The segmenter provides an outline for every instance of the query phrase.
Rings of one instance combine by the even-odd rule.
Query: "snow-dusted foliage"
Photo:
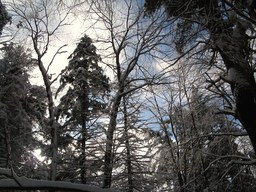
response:
[[[38,97],[36,90],[42,90],[42,87],[32,86],[28,80],[29,78],[28,71],[33,68],[34,64],[30,56],[21,46],[17,46],[11,43],[10,45],[6,45],[1,49],[2,57],[0,61],[0,85],[1,89],[0,96],[0,106],[1,104],[0,113],[1,123],[0,127],[1,147],[1,167],[7,167],[12,166],[15,170],[23,172],[27,168],[24,164],[24,158],[25,154],[29,156],[29,151],[32,150],[35,144],[35,140],[33,136],[33,124],[44,120],[40,118],[44,115],[45,110],[43,101],[39,99],[34,99]]]

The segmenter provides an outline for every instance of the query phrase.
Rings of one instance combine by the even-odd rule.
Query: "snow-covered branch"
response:
[[[86,192],[114,192],[114,190],[108,189],[103,189],[99,187],[86,185],[84,184],[78,184],[60,181],[54,181],[40,180],[30,179],[26,177],[19,177],[12,171],[13,170],[0,168],[0,175],[4,175],[10,178],[11,179],[1,179],[0,182],[0,190],[6,189],[27,190],[54,190],[69,191],[67,190]]]

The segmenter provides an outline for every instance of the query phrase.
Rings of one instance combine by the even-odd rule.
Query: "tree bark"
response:
[[[110,188],[111,186],[112,178],[113,160],[113,150],[112,152],[113,144],[113,137],[117,122],[116,121],[117,116],[119,107],[121,102],[122,97],[121,94],[123,91],[123,89],[122,89],[118,91],[117,95],[116,95],[111,108],[110,116],[110,120],[107,131],[106,136],[107,134],[106,142],[106,146],[104,158],[104,173],[103,184],[103,188]]]

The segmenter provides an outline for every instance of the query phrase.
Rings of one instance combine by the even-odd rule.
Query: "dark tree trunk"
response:
[[[82,106],[81,115],[81,123],[82,127],[81,134],[81,146],[80,165],[80,172],[81,182],[85,185],[87,181],[86,176],[86,143],[88,135],[87,124],[89,112],[89,101],[88,92],[89,88],[88,84],[84,84],[86,85],[83,85],[83,91],[81,97],[79,98]]]
[[[250,66],[246,61],[246,59],[242,57],[235,59],[241,62],[237,64],[231,57],[224,52],[220,51],[221,55],[229,73],[228,80],[230,84],[233,94],[235,98],[237,119],[238,118],[243,126],[246,130],[249,136],[255,152],[256,150],[256,85],[254,77],[253,72]],[[236,57],[241,56],[239,53],[233,53]]]
[[[233,91],[236,91],[236,104],[237,114],[240,121],[248,133],[249,136],[255,152],[256,150],[256,109],[255,98],[256,100],[255,94],[256,96],[255,89],[255,82],[250,84],[249,85],[249,86],[239,88],[235,87]]]
[[[81,138],[82,136],[81,141],[81,147],[80,164],[80,171],[81,183],[86,184],[87,180],[86,182],[86,151],[87,129],[86,123],[87,121],[86,114],[82,114],[82,123]]]

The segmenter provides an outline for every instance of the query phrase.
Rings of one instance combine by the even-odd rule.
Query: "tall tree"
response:
[[[107,188],[111,187],[113,164],[113,158],[114,136],[117,124],[117,118],[121,103],[123,97],[128,94],[144,87],[156,81],[160,81],[157,77],[156,73],[149,69],[152,67],[145,65],[147,59],[153,63],[155,62],[156,58],[164,58],[160,61],[166,62],[166,52],[159,51],[161,46],[165,46],[164,39],[167,36],[165,28],[168,26],[163,22],[159,22],[162,15],[160,13],[156,19],[148,19],[144,17],[143,6],[140,1],[115,1],[100,0],[94,1],[90,7],[92,12],[97,14],[92,14],[92,19],[94,23],[94,29],[97,29],[98,25],[101,35],[96,40],[99,45],[99,49],[102,53],[103,62],[107,65],[113,74],[116,82],[116,87],[111,95],[113,97],[110,109],[108,127],[106,133],[106,148],[104,156],[104,178],[103,187]],[[165,49],[168,50],[168,44]]]
[[[255,101],[256,93],[256,86],[254,76],[255,67],[252,57],[253,59],[255,53],[253,49],[254,32],[256,15],[255,10],[255,5],[254,1],[213,0],[205,1],[198,0],[188,1],[159,0],[155,1],[147,0],[145,5],[149,14],[155,11],[161,7],[164,7],[168,17],[173,21],[172,25],[176,25],[178,30],[177,33],[176,44],[180,49],[183,55],[187,53],[193,48],[203,47],[202,51],[212,50],[213,54],[212,61],[214,61],[219,55],[222,59],[226,73],[220,80],[228,83],[231,87],[235,100],[236,107],[235,109],[235,115],[240,121],[250,137],[254,150],[256,150],[256,105]],[[198,39],[202,34],[206,40],[203,43],[207,46],[201,46],[202,39]],[[190,43],[189,48],[185,47]],[[210,64],[214,67],[214,62]]]
[[[15,170],[24,171],[24,160],[33,150],[35,146],[35,139],[33,136],[33,126],[37,124],[41,121],[40,117],[44,115],[45,109],[43,100],[39,99],[32,99],[37,97],[37,92],[42,89],[39,87],[32,86],[29,81],[28,71],[32,69],[35,63],[33,61],[30,53],[26,53],[23,47],[12,44],[6,45],[1,49],[2,57],[3,57],[0,61],[0,77],[1,81],[0,86],[0,104],[1,124],[0,128],[1,136],[1,167],[15,168]]]
[[[56,180],[57,169],[58,149],[57,137],[58,135],[58,124],[55,118],[55,107],[53,91],[53,85],[59,77],[58,75],[53,77],[53,76],[50,72],[52,66],[57,56],[62,53],[61,49],[67,45],[60,46],[51,57],[50,61],[46,62],[45,59],[48,55],[48,51],[55,36],[58,31],[63,27],[67,25],[67,19],[71,11],[75,7],[71,6],[66,7],[61,1],[53,1],[43,0],[35,1],[19,0],[8,3],[8,7],[13,17],[17,18],[19,22],[19,29],[23,31],[27,36],[31,45],[34,54],[36,58],[34,59],[41,74],[42,80],[44,84],[47,99],[48,123],[44,127],[49,136],[50,142],[51,159],[50,176],[51,180]]]
[[[109,91],[108,77],[104,75],[103,70],[99,65],[100,57],[96,52],[96,48],[93,44],[91,39],[86,34],[81,39],[76,48],[69,58],[70,59],[69,63],[61,77],[59,91],[68,88],[66,93],[61,99],[58,109],[61,113],[60,114],[65,118],[65,122],[63,127],[76,127],[79,129],[71,131],[78,131],[80,135],[79,136],[79,145],[81,146],[80,153],[80,174],[82,183],[86,183],[86,169],[87,165],[86,158],[86,145],[87,141],[92,135],[93,123],[100,115],[106,107],[106,103],[105,99]]]

